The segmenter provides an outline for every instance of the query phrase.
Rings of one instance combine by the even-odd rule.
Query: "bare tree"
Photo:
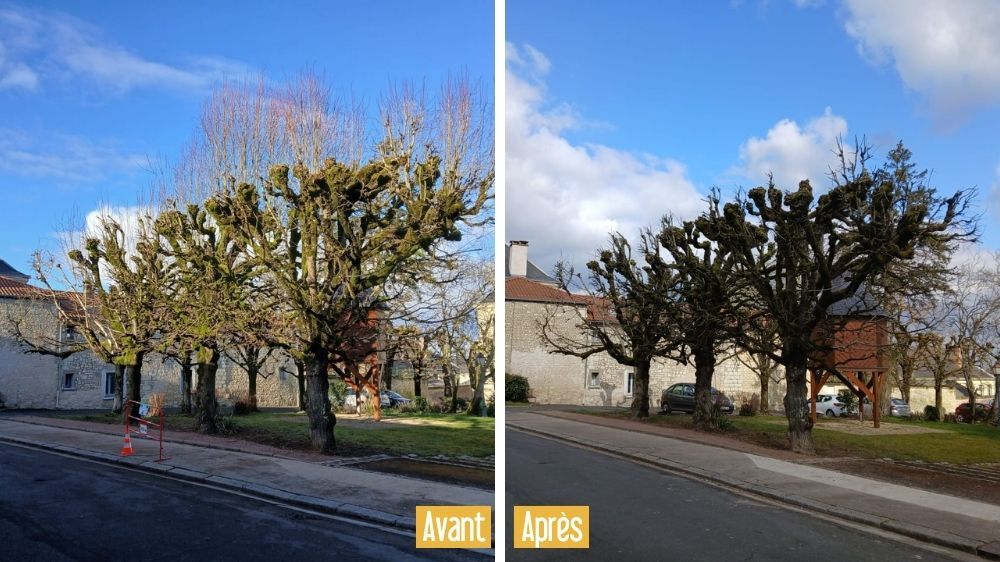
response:
[[[1000,330],[1000,287],[997,283],[1000,278],[1000,260],[993,260],[993,263],[972,265],[960,267],[951,297],[951,315],[948,328],[951,335],[951,343],[959,357],[958,368],[965,382],[968,391],[970,410],[975,413],[977,387],[975,379],[977,372],[991,373],[997,361],[997,354],[994,348],[997,343],[996,337]],[[970,422],[976,417],[971,415]]]

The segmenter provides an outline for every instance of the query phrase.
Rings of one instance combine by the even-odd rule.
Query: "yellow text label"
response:
[[[514,518],[513,527],[515,548],[589,548],[589,506],[514,506]]]
[[[438,505],[434,506],[416,506],[416,548],[491,548],[492,515],[490,506],[459,506]]]

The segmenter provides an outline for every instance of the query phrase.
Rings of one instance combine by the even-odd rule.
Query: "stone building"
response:
[[[599,313],[590,304],[591,298],[581,295],[570,294],[558,287],[557,281],[528,259],[528,241],[513,241],[506,247],[505,296],[506,334],[504,345],[507,374],[523,375],[528,379],[533,400],[540,403],[609,406],[628,406],[632,400],[634,369],[619,363],[605,353],[595,354],[585,359],[553,353],[540,336],[539,327],[542,322],[549,321],[558,333],[582,337],[578,328],[580,321]],[[733,398],[760,392],[757,375],[730,353],[716,367],[712,385]],[[659,409],[660,391],[677,382],[695,382],[694,366],[657,358],[650,369],[650,409]],[[784,382],[771,381],[768,400],[772,408],[779,407],[784,393]]]
[[[114,366],[104,362],[90,351],[82,351],[63,357],[28,352],[13,332],[15,323],[24,331],[29,329],[34,339],[43,339],[50,350],[68,349],[83,340],[73,327],[61,322],[52,303],[43,298],[39,289],[27,283],[29,278],[0,259],[0,407],[27,409],[87,409],[110,408],[113,402],[113,384]],[[287,357],[271,356],[260,375],[257,384],[258,404],[263,407],[294,406],[298,403],[294,364]],[[144,398],[153,393],[164,393],[167,405],[179,405],[181,401],[181,381],[180,366],[172,360],[152,352],[144,358],[141,394]],[[246,372],[224,355],[217,374],[218,396],[221,401],[233,401],[247,395],[248,381]]]

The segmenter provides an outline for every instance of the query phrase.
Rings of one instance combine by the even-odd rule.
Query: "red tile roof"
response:
[[[44,296],[43,290],[23,282],[7,277],[0,276],[0,298],[39,298]]]
[[[571,294],[562,289],[551,285],[530,280],[524,277],[507,277],[505,284],[505,300],[516,301],[587,306],[588,321],[607,322],[617,322],[612,310],[605,299],[588,295]]]
[[[562,289],[551,285],[530,280],[524,277],[507,277],[505,284],[505,300],[551,303],[584,304],[583,296],[573,295]]]

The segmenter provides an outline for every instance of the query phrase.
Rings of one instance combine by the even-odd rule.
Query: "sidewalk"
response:
[[[413,531],[415,527],[415,506],[440,504],[463,505],[493,505],[493,493],[484,490],[345,467],[324,466],[313,461],[285,457],[262,451],[258,453],[237,451],[224,439],[219,439],[220,448],[211,446],[212,438],[200,436],[198,445],[164,442],[164,461],[157,463],[158,443],[151,440],[132,438],[135,455],[127,457],[119,456],[124,436],[109,434],[109,427],[77,429],[32,423],[28,419],[0,418],[0,441],[43,448],[99,461],[112,463],[223,488],[237,490],[243,493],[324,512]],[[328,462],[332,457],[321,457]]]
[[[558,439],[685,474],[808,510],[902,534],[910,537],[1000,561],[1000,506],[907,487],[793,462],[791,453],[763,454],[763,450],[749,452],[724,448],[626,428],[628,422],[619,422],[620,427],[613,427],[598,418],[593,424],[583,416],[553,410],[531,411],[507,409],[506,417],[508,427]]]

